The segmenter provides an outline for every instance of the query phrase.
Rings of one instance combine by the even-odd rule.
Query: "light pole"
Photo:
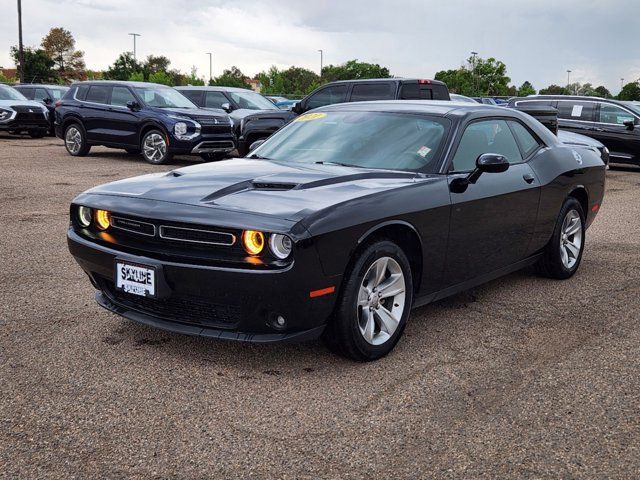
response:
[[[323,62],[323,51],[324,50],[320,49],[318,51],[320,54],[320,77],[322,76]]]
[[[472,71],[473,81],[474,95],[478,94],[477,93],[476,63],[476,57],[478,54],[478,52],[473,51],[471,52],[472,58]]]
[[[209,84],[211,84],[212,80],[212,52],[207,52],[207,54],[209,57],[209,71],[210,75],[209,80]]]
[[[624,86],[624,78],[620,78],[621,86],[621,92]]]
[[[570,70],[566,70],[567,74],[567,92],[568,90],[570,94],[571,92],[569,91],[570,81],[570,74],[573,72]]]
[[[24,83],[25,79],[24,64],[24,51],[23,47],[22,26],[22,17],[21,0],[17,0],[18,17],[19,37],[19,75],[20,83]]]
[[[133,52],[134,62],[136,59],[136,38],[139,36],[141,36],[141,34],[135,33],[129,33],[128,35],[132,36],[133,38]]]

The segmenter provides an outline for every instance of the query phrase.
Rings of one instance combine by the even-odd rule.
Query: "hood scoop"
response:
[[[252,184],[254,190],[275,190],[282,191],[294,189],[299,184],[291,183],[277,182],[253,181]]]
[[[238,193],[252,190],[267,191],[284,191],[294,189],[299,184],[278,182],[257,181],[249,180],[236,183],[225,188],[219,190],[201,199],[201,202],[206,203],[214,203],[217,199]]]

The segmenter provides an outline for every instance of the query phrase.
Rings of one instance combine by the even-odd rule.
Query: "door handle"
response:
[[[524,179],[526,183],[531,184],[535,179],[534,175],[529,173],[527,173],[523,175],[523,179]]]
[[[591,130],[595,131],[602,132],[605,130],[602,128],[596,127]]]

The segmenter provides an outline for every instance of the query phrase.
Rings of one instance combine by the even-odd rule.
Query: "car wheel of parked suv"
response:
[[[169,162],[172,156],[169,152],[167,142],[163,133],[159,130],[151,130],[144,135],[142,142],[142,154],[146,161],[152,164],[164,164]]]
[[[228,155],[225,153],[202,153],[200,155],[203,160],[203,161],[208,162],[218,161],[223,159]]]
[[[69,154],[73,156],[85,156],[89,153],[91,146],[87,143],[86,136],[84,129],[79,123],[72,123],[66,127],[64,135],[65,146]]]

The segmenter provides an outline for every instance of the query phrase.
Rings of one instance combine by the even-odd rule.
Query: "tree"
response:
[[[445,83],[451,92],[463,95],[474,96],[476,92],[474,85],[474,79],[471,71],[463,67],[462,68],[436,72],[434,78]]]
[[[330,82],[340,80],[366,79],[373,78],[387,78],[391,77],[389,69],[378,64],[373,64],[365,62],[359,62],[356,58],[340,65],[328,65],[323,68],[321,74],[321,82]]]
[[[569,92],[566,87],[562,87],[555,84],[553,84],[545,88],[540,90],[539,93],[541,95],[567,95],[570,93]]]
[[[242,71],[235,66],[233,66],[229,69],[224,70],[221,76],[217,77],[210,81],[210,85],[244,88],[247,89],[251,89],[251,85],[247,81],[248,77],[241,72]]]
[[[59,77],[57,73],[53,68],[56,63],[42,49],[24,48],[24,81],[27,82],[57,83]],[[20,69],[19,51],[16,45],[11,48],[11,56],[16,66]]]
[[[69,31],[60,27],[52,28],[42,40],[41,46],[47,55],[55,62],[60,78],[65,80],[82,79],[86,79],[84,56],[84,52],[75,49],[75,40]]]
[[[280,95],[303,96],[309,93],[320,85],[320,78],[314,71],[299,67],[291,67],[285,70],[280,70],[273,65],[267,72],[261,72],[256,75],[261,84],[261,91],[263,94]]]
[[[152,73],[163,72],[167,72],[171,63],[169,59],[165,56],[159,56],[149,55],[142,64],[143,69],[146,78]]]
[[[272,66],[267,72],[261,72],[256,75],[256,78],[260,81],[261,87],[261,93],[268,95],[281,95],[291,93],[285,91],[283,73],[276,66]]]
[[[131,81],[140,82],[144,82],[145,80],[143,72],[133,72],[129,78],[128,80]]]
[[[197,68],[194,66],[192,66],[189,76],[185,77],[185,82],[187,85],[198,86],[204,86],[205,84],[204,80],[197,76]]]
[[[7,83],[10,84],[16,83],[17,79],[13,77],[9,77],[5,76],[0,70],[0,84],[4,83],[7,84]]]
[[[594,89],[594,94],[592,95],[604,98],[611,98],[612,96],[610,92],[606,87],[601,85],[602,86],[599,86]]]
[[[618,96],[618,100],[632,101],[636,101],[640,100],[640,81],[632,82],[625,84]]]
[[[164,85],[173,86],[174,84],[173,80],[167,72],[161,71],[149,74],[148,81],[150,82]]]
[[[135,60],[130,52],[123,52],[116,60],[113,65],[110,66],[104,74],[104,78],[110,80],[117,80],[126,81],[135,73],[143,71],[142,66]]]
[[[517,92],[517,96],[522,97],[524,97],[530,95],[535,95],[536,91],[532,84],[528,81],[525,81],[520,87]]]
[[[478,57],[469,57],[466,61],[460,68],[452,70],[440,71],[436,73],[435,79],[445,82],[450,90],[456,93],[471,96],[503,96],[507,95],[511,92],[509,85],[511,79],[506,74],[506,65],[502,62],[492,57],[485,59]]]

